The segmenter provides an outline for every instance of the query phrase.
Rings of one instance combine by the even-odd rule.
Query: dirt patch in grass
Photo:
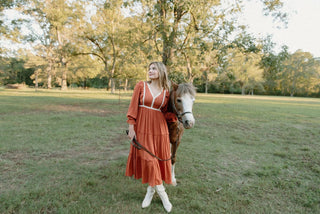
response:
[[[110,110],[110,106],[109,108],[97,108],[94,106],[87,105],[83,104],[73,104],[71,105],[50,105],[43,107],[43,109],[48,111],[63,112],[75,112],[86,113],[95,115],[100,116],[106,116],[117,112]]]
[[[124,156],[128,154],[128,149],[121,149],[119,150],[108,147],[107,146],[105,150],[96,151],[95,148],[91,147],[85,147],[87,148],[83,148],[80,150],[75,150],[61,151],[46,153],[29,153],[13,152],[9,152],[5,153],[0,156],[0,159],[5,161],[14,162],[16,166],[17,165],[23,165],[25,160],[39,161],[55,159],[73,159],[84,158],[88,156],[105,156],[107,161],[108,160],[114,160]],[[93,160],[89,161],[92,162],[96,162]]]
[[[25,161],[34,161],[38,162],[52,160],[68,160],[74,159],[79,160],[79,164],[92,164],[103,161],[107,161],[114,160],[118,159],[127,155],[129,147],[124,144],[125,140],[127,140],[127,136],[124,134],[118,134],[111,138],[108,144],[104,146],[102,145],[83,146],[68,150],[64,151],[40,152],[33,152],[11,151],[7,152],[0,155],[0,161],[5,165],[15,165],[15,167],[6,167],[6,171],[11,171],[10,168],[16,168],[16,167],[20,165],[24,165]]]

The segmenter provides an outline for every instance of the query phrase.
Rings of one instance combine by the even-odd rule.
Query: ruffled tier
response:
[[[135,129],[138,142],[140,143],[150,151],[158,157],[162,159],[169,159],[171,154],[170,153],[170,147],[169,134],[167,126],[166,121],[162,112],[157,111],[145,108],[140,108],[138,114],[137,121]],[[151,186],[160,185],[163,181],[168,184],[172,184],[171,177],[171,161],[160,161],[143,150],[139,150],[131,145],[130,151],[127,163],[126,172],[126,176],[134,176],[134,178],[138,179],[142,178],[142,183],[147,183]]]

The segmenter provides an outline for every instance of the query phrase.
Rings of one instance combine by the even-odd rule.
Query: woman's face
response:
[[[149,68],[148,74],[150,79],[153,80],[158,79],[159,77],[159,71],[158,71],[156,66],[153,64],[151,64]]]

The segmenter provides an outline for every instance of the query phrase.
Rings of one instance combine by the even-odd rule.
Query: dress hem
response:
[[[157,185],[159,185],[163,184],[163,182],[168,185],[172,185],[172,180],[171,182],[165,181],[167,180],[162,180],[162,183],[152,185],[152,184],[149,183],[151,182],[144,182],[142,181],[142,177],[138,178],[136,178],[134,174],[133,175],[129,176],[131,175],[125,175],[125,176],[130,178],[134,180],[141,180],[141,183],[144,184],[148,184],[153,187]]]

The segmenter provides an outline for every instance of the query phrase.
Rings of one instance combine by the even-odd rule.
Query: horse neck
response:
[[[169,100],[167,111],[170,112],[171,112],[177,115],[177,112],[175,112],[174,108],[173,104],[174,105],[173,101],[174,103],[174,91],[170,91],[170,95]]]

